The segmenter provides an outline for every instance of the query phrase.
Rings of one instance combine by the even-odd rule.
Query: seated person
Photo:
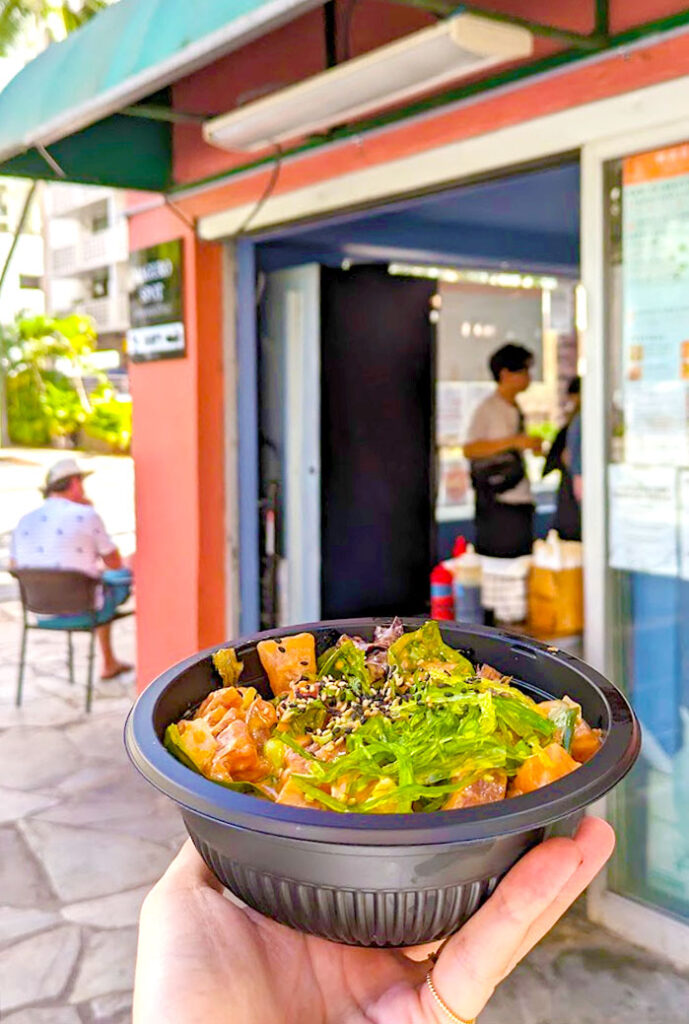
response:
[[[119,551],[84,491],[84,478],[91,473],[82,469],[73,458],[65,458],[53,465],[47,475],[43,493],[45,499],[42,505],[22,517],[12,535],[10,568],[26,568],[76,570],[101,580],[103,584],[99,602],[97,634],[102,656],[101,679],[111,679],[133,667],[116,659],[111,642],[111,619],[116,609],[129,596],[132,579],[131,572],[125,568]]]

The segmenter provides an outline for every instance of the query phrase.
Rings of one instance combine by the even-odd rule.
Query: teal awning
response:
[[[169,109],[167,86],[319,4],[323,0],[119,0],[62,42],[54,44],[28,64],[0,93],[0,174],[59,180],[63,171],[66,180],[158,191],[171,186],[171,123],[175,116]]]

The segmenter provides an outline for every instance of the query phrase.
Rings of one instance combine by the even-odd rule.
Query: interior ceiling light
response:
[[[430,91],[447,82],[476,73],[499,63],[529,57],[533,49],[532,33],[521,27],[496,22],[464,11],[435,26],[409,35],[401,39],[206,122],[202,131],[208,143],[228,150],[255,151],[356,119],[367,112],[394,104],[421,92]]]
[[[533,274],[523,275],[517,272],[498,272],[483,270],[462,270],[453,268],[399,263],[389,263],[387,272],[393,276],[409,276],[441,281],[445,283],[456,284],[468,283],[513,289],[520,288],[529,290],[535,288],[549,293],[559,287],[559,280],[552,276]]]

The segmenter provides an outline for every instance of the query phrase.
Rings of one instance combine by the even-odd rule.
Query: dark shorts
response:
[[[490,499],[477,501],[475,525],[476,529],[476,550],[479,554],[499,558],[515,558],[531,554],[534,537],[534,506],[530,504],[510,504]]]

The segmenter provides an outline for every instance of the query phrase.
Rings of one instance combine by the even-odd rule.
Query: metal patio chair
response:
[[[16,705],[21,706],[28,630],[66,631],[68,643],[67,657],[70,683],[75,684],[72,633],[89,633],[88,671],[85,708],[87,712],[91,711],[95,646],[95,632],[98,626],[132,615],[133,611],[115,611],[108,619],[98,621],[97,592],[100,581],[79,571],[48,569],[15,568],[10,571],[19,584],[23,614],[23,624],[19,670],[16,695]]]

